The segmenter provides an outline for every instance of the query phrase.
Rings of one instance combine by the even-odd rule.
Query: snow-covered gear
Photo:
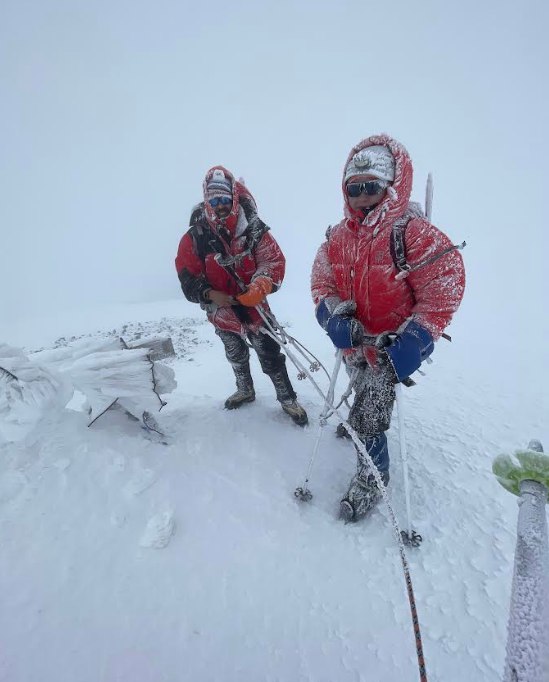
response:
[[[316,312],[316,316],[321,325],[326,331],[335,346],[340,349],[347,349],[360,346],[362,343],[364,335],[364,329],[360,322],[349,314],[331,314],[328,306],[324,298],[317,307]]]
[[[404,546],[404,532],[400,530],[393,507],[386,491],[386,485],[389,481],[389,472],[380,473],[373,463],[363,443],[360,443],[355,432],[345,420],[343,425],[361,452],[362,458],[371,467],[372,475],[377,482],[386,506],[399,550],[407,592],[413,626],[419,672],[420,682],[427,682],[427,676],[419,621],[409,567]],[[330,383],[330,388],[326,396],[311,376],[309,369],[305,368],[291,353],[290,358],[303,374],[308,377],[316,390],[325,401],[325,408],[330,408],[340,419],[344,419],[339,409],[340,405],[333,405],[333,391],[342,351],[338,351],[335,366]],[[294,490],[295,497],[303,502],[312,499],[312,492],[305,485]],[[276,329],[266,321],[267,328],[274,334],[280,332],[282,344],[284,338],[287,342],[294,341],[273,319]],[[311,458],[306,479],[307,483],[313,458]],[[416,538],[411,538],[412,543]],[[347,391],[344,395],[348,395]]]
[[[326,330],[327,325],[331,317],[334,313],[335,307],[340,303],[339,298],[335,297],[333,298],[324,298],[321,300],[316,308],[315,313],[318,323]]]
[[[375,434],[366,436],[362,439],[369,455],[379,471],[382,472],[388,471],[389,467],[389,458],[387,440],[385,432]],[[366,464],[361,462],[359,457],[359,470],[362,471]]]
[[[324,406],[319,418],[319,428],[310,459],[303,485],[299,487],[294,491],[294,495],[301,501],[308,501],[312,498],[312,494],[308,487],[310,477],[314,461],[317,455],[321,440],[323,430],[327,423],[328,418],[335,410],[334,403],[335,387],[342,363],[343,355],[342,351],[338,350],[336,354],[336,358],[333,370],[330,378],[330,382],[327,394],[324,398]]]
[[[401,531],[401,536],[404,543],[418,548],[422,541],[422,536],[415,531],[412,526],[411,501],[409,477],[408,472],[408,456],[404,410],[403,383],[397,383],[395,387],[399,432],[400,459],[402,465],[407,521],[407,530]]]
[[[295,400],[287,402],[282,402],[281,405],[283,411],[290,416],[295,423],[300,426],[305,426],[308,422],[308,417],[306,412],[302,406]]]
[[[410,320],[406,325],[402,331],[395,335],[392,335],[393,341],[385,348],[399,382],[408,377],[419,368],[421,364],[434,350],[433,338],[431,334],[414,320]]]
[[[225,404],[225,408],[230,410],[239,408],[241,406],[246,403],[253,402],[255,399],[255,391],[253,387],[246,390],[244,389],[238,389],[226,399]]]
[[[224,173],[224,169],[220,168],[213,168],[209,178],[207,175],[206,184],[206,189],[208,196],[217,196],[228,195],[232,197],[232,178]]]
[[[357,473],[351,481],[348,491],[340,503],[340,516],[346,523],[359,521],[370,511],[374,508],[381,498],[382,494],[373,475],[363,471]],[[390,479],[389,471],[383,471],[381,477],[386,488]]]
[[[247,188],[222,166],[216,166],[209,170],[203,183],[204,201],[193,209],[189,229],[180,242],[176,259],[176,267],[184,295],[192,302],[200,303],[224,344],[227,358],[235,371],[239,396],[229,398],[225,406],[235,406],[245,395],[248,403],[252,400],[253,384],[250,373],[248,341],[257,352],[263,372],[269,376],[276,390],[277,400],[287,403],[295,401],[296,396],[287,373],[284,357],[277,342],[266,333],[266,315],[271,313],[264,296],[278,290],[285,275],[285,258],[278,244],[269,233],[269,228],[258,216],[255,201]],[[208,200],[213,185],[217,193],[225,180],[230,183],[233,199],[229,216],[219,218]],[[237,305],[227,298],[227,305],[217,305],[209,298],[212,290],[239,300]],[[245,382],[244,386],[239,385],[239,377]]]
[[[395,176],[395,160],[390,147],[383,144],[372,144],[355,152],[349,159],[345,167],[344,182],[346,183],[350,178],[363,175],[370,175],[381,180],[392,182]]]
[[[249,333],[247,339],[256,352],[263,372],[271,379],[276,393],[277,399],[281,404],[283,410],[297,423],[302,420],[303,424],[307,423],[307,416],[305,412],[296,401],[296,395],[294,391],[285,365],[286,359],[281,352],[280,347],[272,338],[263,333]],[[216,330],[217,334],[224,344],[226,356],[234,371],[238,391],[228,398],[225,405],[229,410],[246,402],[252,402],[255,397],[249,362],[249,347],[243,338],[235,333]],[[233,405],[238,401],[239,405]]]
[[[365,217],[350,207],[343,179],[342,188],[344,198],[345,218],[328,233],[327,240],[318,251],[312,270],[312,294],[316,305],[324,298],[336,298],[343,301],[352,299],[356,304],[355,317],[361,322],[367,335],[376,335],[389,331],[397,331],[411,316],[437,340],[457,309],[464,293],[465,277],[461,255],[455,250],[413,272],[405,279],[397,279],[398,271],[391,254],[392,230],[395,221],[402,219],[407,223],[405,238],[407,262],[413,265],[452,246],[450,240],[409,205],[412,182],[412,165],[409,155],[402,145],[386,135],[378,135],[364,140],[351,150],[349,161],[361,150],[382,144],[389,148],[395,160],[395,179],[381,202]],[[347,355],[359,355],[375,365],[377,361],[377,351],[367,345],[359,349],[347,351]]]
[[[336,298],[327,298],[320,301],[315,313],[318,321],[327,332],[335,346],[340,349],[347,349],[360,346],[362,344],[364,336],[364,329],[360,322],[352,316],[356,310],[356,306],[353,301],[341,302]]]
[[[355,398],[348,417],[348,424],[354,430],[365,447],[373,463],[382,475],[388,475],[390,462],[385,431],[389,428],[391,415],[395,398],[394,375],[393,370],[386,364],[373,368],[364,362],[360,367],[354,369],[356,375],[354,387],[355,391]],[[350,520],[356,520],[365,514],[381,496],[373,478],[369,473],[370,467],[355,443],[357,458],[357,474],[352,480],[346,498],[342,502],[342,511],[350,505],[353,510]],[[342,436],[350,436],[342,423],[338,429]]]
[[[248,307],[254,307],[263,302],[266,296],[271,293],[273,286],[272,280],[265,276],[259,276],[252,281],[245,292],[236,297],[240,303]]]
[[[255,202],[249,190],[221,166],[208,171],[207,178],[216,170],[220,170],[231,180],[233,189],[233,202],[230,214],[226,219],[219,219],[206,200],[193,209],[190,221],[190,228],[181,240],[176,259],[176,267],[184,295],[188,300],[201,304],[206,311],[209,320],[218,329],[244,335],[256,331],[262,326],[262,321],[256,309],[241,305],[220,307],[210,304],[206,295],[209,289],[217,290],[235,297],[242,293],[239,283],[229,273],[223,263],[229,262],[237,277],[246,286],[260,276],[268,277],[272,283],[272,292],[277,291],[283,281],[285,270],[285,258],[277,243],[270,233],[269,228],[258,216]],[[204,192],[207,197],[205,180]],[[264,308],[269,309],[265,302]]]
[[[203,184],[203,193],[205,216],[210,226],[215,229],[222,227],[234,234],[238,224],[242,227],[242,212],[243,204],[250,204],[249,212],[257,214],[257,209],[254,198],[246,187],[241,183],[235,179],[231,172],[222,166],[213,166],[206,174]],[[207,200],[213,196],[228,196],[227,188],[214,179],[214,175],[218,179],[220,171],[230,186],[230,193],[233,199],[230,212],[226,218],[219,218],[216,213],[213,207],[212,208]],[[213,179],[216,189],[209,191],[209,186]],[[199,204],[193,211],[199,208],[203,204]],[[191,226],[193,222],[193,217],[191,214]],[[248,218],[247,214],[243,217]]]
[[[340,349],[345,349],[360,346],[364,335],[364,329],[360,322],[355,318],[341,315],[334,315],[329,318],[326,329],[329,336],[336,347]]]
[[[408,224],[413,217],[427,217],[432,209],[432,179],[430,174],[426,192],[426,210],[425,215],[422,211],[420,205],[414,202],[410,202],[407,212],[404,217],[396,221],[393,225],[391,236],[391,254],[395,265],[400,272],[394,277],[397,279],[402,279],[408,276],[410,272],[421,269],[427,265],[434,263],[438,259],[455,250],[462,250],[466,245],[465,240],[460,244],[452,244],[421,261],[412,264],[408,263],[406,252],[405,230]]]
[[[386,135],[377,135],[363,140],[351,150],[344,168],[342,183],[345,218],[329,231],[315,258],[311,279],[312,294],[319,322],[325,330],[341,305],[352,305],[347,314],[358,321],[364,329],[364,338],[359,348],[348,343],[344,353],[348,368],[354,367],[359,370],[354,385],[355,397],[347,423],[354,430],[381,472],[389,472],[389,459],[385,432],[389,427],[395,399],[395,382],[407,379],[432,352],[434,343],[442,334],[460,303],[464,292],[465,278],[462,258],[448,238],[428,221],[417,206],[410,202],[413,172],[410,158],[403,145]],[[391,183],[379,203],[366,212],[352,209],[348,185],[353,178],[367,175]],[[365,458],[356,444],[358,472],[350,487],[345,505],[350,505],[354,519],[356,497],[360,515],[381,492],[376,487],[377,495],[361,494],[371,489],[364,482]],[[339,337],[330,334],[335,346],[340,347]],[[351,188],[351,193],[361,193],[366,187]],[[405,269],[407,278],[400,276]]]
[[[354,387],[355,397],[348,416],[348,422],[363,442],[368,437],[388,430],[389,428],[395,398],[394,373],[388,363],[371,368],[367,363],[363,363],[355,369],[356,373]]]

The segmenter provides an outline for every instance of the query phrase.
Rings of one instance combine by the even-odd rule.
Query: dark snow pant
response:
[[[291,402],[296,399],[296,395],[291,384],[285,364],[286,360],[280,349],[279,344],[266,334],[260,333],[248,333],[247,339],[256,352],[263,372],[271,379],[276,392],[277,400],[283,403]],[[237,389],[247,391],[253,388],[253,381],[250,370],[249,357],[249,347],[245,340],[238,334],[216,329],[216,333],[224,344],[226,357],[233,368],[235,374]]]
[[[354,385],[355,398],[349,414],[348,421],[364,444],[370,456],[381,473],[389,470],[389,456],[385,431],[389,429],[395,398],[395,377],[394,372],[390,366],[383,366],[372,369],[369,365],[365,364],[355,368],[349,368],[349,372],[356,371],[357,373]],[[361,478],[366,478],[368,468],[361,453],[357,450],[357,475]]]

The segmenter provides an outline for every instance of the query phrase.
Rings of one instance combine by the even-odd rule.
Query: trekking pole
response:
[[[288,345],[294,345],[293,341],[293,337],[289,336],[276,321],[276,319],[270,312],[273,322],[269,320],[263,307],[259,305],[255,307],[265,324],[265,329],[261,330],[277,342],[297,369],[298,371],[298,379],[308,378],[322,398],[326,401],[326,396],[311,374],[303,364],[290,349]],[[320,366],[326,371],[324,367],[317,361],[310,369],[315,372]],[[298,347],[298,351],[305,357],[302,351]],[[308,358],[305,358],[308,362]]]
[[[422,536],[415,532],[412,528],[411,521],[410,488],[409,484],[407,446],[406,443],[404,414],[403,405],[404,401],[402,393],[402,386],[399,382],[395,387],[399,428],[399,440],[404,482],[406,510],[408,526],[408,531],[401,530],[401,535],[404,543],[417,547],[422,543]]]
[[[356,448],[370,468],[374,477],[388,511],[396,542],[398,547],[405,581],[414,633],[420,682],[427,682],[427,676],[419,621],[411,577],[402,535],[396,516],[381,476],[364,443],[359,439],[358,435],[341,413],[338,408],[331,404],[332,410],[342,421],[344,427],[349,434]],[[280,337],[260,306],[255,306],[266,326],[265,332],[283,348],[302,376],[309,378],[314,388],[324,401],[329,400],[310,373],[288,348],[293,339],[284,332],[278,323],[274,323],[280,331]],[[231,264],[221,259],[221,253],[215,259],[237,282],[242,289],[243,281],[237,276]]]
[[[428,682],[419,621],[413,587],[403,539],[403,531],[400,530],[396,516],[380,474],[365,445],[359,438],[357,434],[337,407],[332,404],[330,409],[339,417],[358,451],[371,470],[388,511],[394,535],[399,551],[406,587],[413,627],[420,682]],[[259,309],[262,318],[266,323],[267,328],[266,332],[282,347],[287,351],[288,356],[299,370],[305,374],[324,401],[328,401],[327,397],[311,375],[287,348],[287,342],[281,340],[261,309]]]
[[[267,327],[267,331],[261,329],[260,331],[265,332],[275,340],[286,353],[298,370],[298,379],[303,379],[308,376],[314,382],[304,367],[288,349],[288,344],[291,344],[310,366],[311,371],[323,370],[328,378],[331,377],[324,366],[313,353],[307,349],[295,339],[284,331],[282,326],[280,325],[271,311],[268,314],[260,303],[254,307]],[[234,267],[234,257],[224,256],[219,252],[214,258],[217,263],[227,272],[236,283],[239,289],[243,292],[247,291],[247,286],[237,273]]]
[[[307,374],[302,371],[302,367],[296,363],[292,356],[288,352],[288,345],[291,345],[302,357],[309,365],[311,372],[322,369],[329,381],[332,377],[317,357],[308,349],[296,339],[285,331],[284,327],[278,322],[271,309],[267,310],[260,304],[254,307],[261,317],[267,329],[266,333],[278,343],[291,360],[298,370],[298,380],[306,379]]]
[[[404,397],[402,391],[402,384],[398,383],[395,388],[399,427],[399,441],[403,473],[405,493],[405,502],[408,527],[408,531],[401,530],[401,535],[404,543],[418,547],[422,541],[422,536],[415,532],[412,528],[409,478],[408,459],[405,429],[404,410]],[[426,184],[425,201],[425,214],[428,220],[431,221],[433,198],[433,177],[429,172]]]
[[[335,363],[331,378],[328,392],[325,400],[324,407],[319,419],[319,428],[309,463],[304,483],[302,487],[295,488],[294,494],[300,501],[310,501],[312,498],[312,492],[307,488],[313,464],[316,457],[322,436],[323,430],[328,418],[333,411],[333,407],[335,386],[340,369],[343,355],[342,350],[338,349]]]

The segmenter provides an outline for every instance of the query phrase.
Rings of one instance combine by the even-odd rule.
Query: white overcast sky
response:
[[[407,145],[416,166],[415,198],[421,198],[428,170],[436,177],[434,221],[456,241],[467,239],[468,305],[481,323],[516,325],[530,320],[536,330],[547,318],[545,264],[549,256],[547,207],[549,146],[547,142],[548,14],[546,1],[374,2],[359,0],[324,2],[234,2],[26,0],[0,0],[0,132],[1,320],[122,301],[153,300],[181,295],[172,260],[193,204],[200,200],[203,174],[210,166],[221,162],[246,181],[288,258],[286,296],[308,298],[309,268],[327,225],[341,218],[340,176],[349,147],[367,135],[384,130]]]

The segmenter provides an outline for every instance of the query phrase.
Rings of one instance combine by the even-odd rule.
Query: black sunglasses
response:
[[[348,196],[354,198],[358,197],[363,193],[369,196],[374,196],[380,194],[388,187],[388,183],[385,181],[376,180],[372,181],[368,181],[359,183],[349,183],[346,185],[346,189]]]

